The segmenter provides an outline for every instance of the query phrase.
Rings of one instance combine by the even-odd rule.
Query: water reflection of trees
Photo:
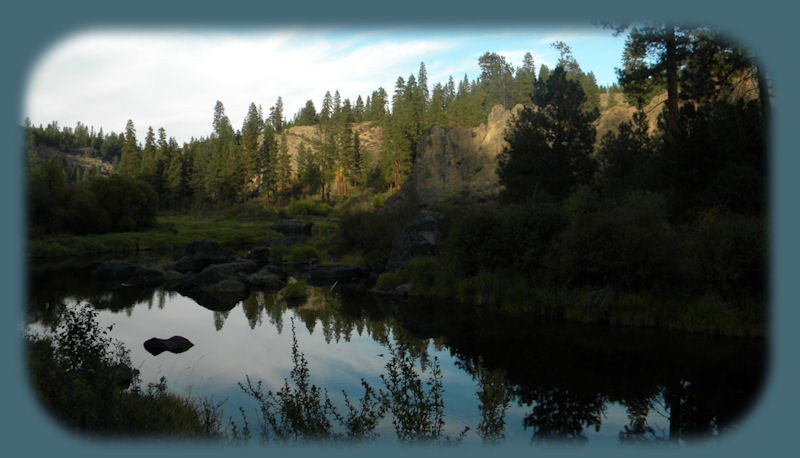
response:
[[[733,423],[745,412],[756,395],[764,372],[764,342],[742,339],[719,339],[647,329],[630,329],[560,323],[545,323],[529,318],[474,313],[470,310],[405,302],[395,303],[347,291],[318,288],[302,303],[288,304],[276,295],[256,295],[242,305],[251,327],[261,322],[263,316],[280,329],[284,314],[290,312],[301,320],[310,333],[320,328],[327,342],[349,341],[353,335],[368,336],[386,347],[401,345],[424,369],[430,362],[428,351],[431,342],[438,348],[448,348],[458,359],[458,365],[475,378],[480,419],[475,431],[486,444],[496,444],[504,439],[508,406],[514,402],[529,409],[523,420],[523,426],[532,430],[532,442],[584,443],[588,429],[600,430],[609,403],[615,402],[625,408],[629,422],[617,433],[620,443],[651,443],[687,441],[717,434]],[[665,428],[659,428],[647,422],[652,411],[664,417]]]
[[[321,332],[327,342],[349,341],[355,336],[368,336],[388,349],[397,344],[424,370],[432,364],[428,348],[447,349],[457,358],[458,365],[475,379],[480,420],[474,429],[484,443],[493,444],[504,440],[509,406],[514,403],[526,408],[522,426],[531,430],[532,442],[585,442],[587,430],[601,426],[609,402],[624,407],[628,422],[616,433],[621,444],[691,441],[724,432],[746,412],[758,393],[765,369],[764,340],[705,337],[647,329],[633,329],[548,322],[522,316],[502,316],[464,307],[386,300],[339,288],[311,288],[307,299],[298,303],[285,302],[276,292],[255,292],[241,303],[243,313],[251,329],[268,324],[282,332],[287,313],[296,318],[310,333]],[[110,290],[85,279],[87,273],[77,270],[75,276],[32,276],[30,319],[46,325],[56,323],[66,296],[114,310],[131,311],[134,305],[142,302],[162,308],[175,293],[162,290],[123,288]],[[220,330],[232,311],[214,313],[214,327]],[[648,423],[654,412],[664,418],[656,425]]]

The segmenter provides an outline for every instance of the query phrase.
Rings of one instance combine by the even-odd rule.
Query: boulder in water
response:
[[[181,353],[186,351],[193,346],[193,343],[184,337],[180,336],[174,336],[168,339],[152,338],[144,342],[144,347],[150,354],[157,355],[165,351],[168,351],[174,353]]]

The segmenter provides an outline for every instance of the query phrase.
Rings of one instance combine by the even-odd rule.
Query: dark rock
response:
[[[360,266],[353,264],[342,264],[340,265],[316,265],[309,268],[304,274],[309,284],[317,286],[333,284],[334,282],[343,283],[351,283],[359,280],[365,276],[366,272]]]
[[[215,284],[225,280],[237,280],[242,281],[246,278],[245,276],[258,270],[258,265],[253,261],[243,260],[220,264],[212,264],[207,266],[200,272],[196,274],[188,276],[184,281],[181,287],[184,289],[189,289],[197,287],[203,287]]]
[[[249,290],[242,291],[220,292],[208,293],[199,288],[186,292],[180,292],[181,294],[194,300],[199,305],[210,310],[215,311],[223,312],[231,310],[240,302],[249,298]]]
[[[172,265],[168,266],[168,269],[184,274],[195,272],[195,262],[191,256],[185,255],[176,260]]]
[[[282,219],[274,222],[269,228],[286,235],[305,235],[310,236],[311,234],[312,223],[303,221],[298,219]]]
[[[136,272],[136,266],[131,263],[119,260],[112,260],[101,263],[94,271],[93,274],[98,280],[112,282],[116,281],[121,282],[126,280]]]
[[[248,291],[248,286],[243,280],[228,278],[215,283],[203,285],[198,288],[201,292],[211,294],[240,293],[244,293]]]
[[[153,287],[161,285],[167,281],[167,277],[164,271],[152,268],[137,268],[133,274],[124,281],[123,286],[140,286]]]
[[[440,241],[442,235],[441,224],[445,218],[443,214],[431,211],[423,210],[406,225],[396,236],[393,241],[391,251],[386,266],[386,271],[394,271],[404,266],[411,260],[417,257],[432,254]]]
[[[269,264],[270,260],[271,252],[271,247],[268,245],[260,245],[250,250],[246,257],[249,260],[256,262],[259,266],[263,266]]]
[[[169,351],[173,353],[181,353],[186,351],[193,346],[193,343],[181,336],[174,336],[168,339],[152,338],[144,342],[144,347],[150,354],[157,355],[165,351]]]
[[[181,273],[198,272],[210,264],[219,264],[231,262],[234,258],[232,251],[225,246],[217,242],[205,240],[193,242],[186,246],[176,258],[177,262],[171,268]]]

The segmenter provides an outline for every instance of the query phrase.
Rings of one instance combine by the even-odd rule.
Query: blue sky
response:
[[[381,85],[391,96],[396,78],[418,73],[420,62],[425,62],[430,88],[437,82],[445,83],[451,74],[457,83],[467,75],[470,81],[479,75],[478,57],[487,51],[501,54],[515,67],[520,65],[524,54],[531,51],[537,69],[543,63],[553,68],[559,53],[549,45],[557,40],[567,43],[584,71],[593,71],[600,85],[614,84],[626,37],[614,37],[610,31],[587,25],[578,27],[520,28],[396,28],[176,29],[90,29],[68,36],[52,45],[30,70],[23,113],[36,125],[57,121],[62,126],[74,126],[77,121],[108,131],[122,132],[128,118],[133,120],[141,142],[148,127],[163,128],[180,142],[210,134],[214,103],[220,99],[234,127],[239,128],[251,102],[263,107],[265,115],[281,96],[289,119],[311,98],[318,110],[325,92],[338,90],[343,98],[365,98]]]

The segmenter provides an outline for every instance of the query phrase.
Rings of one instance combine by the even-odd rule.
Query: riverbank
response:
[[[161,251],[173,251],[193,241],[200,240],[212,240],[231,246],[241,246],[252,245],[281,235],[268,227],[273,220],[263,216],[232,216],[220,213],[207,215],[158,215],[155,227],[144,231],[95,234],[81,236],[69,235],[58,235],[28,240],[28,256],[35,258],[131,253],[144,250]]]

